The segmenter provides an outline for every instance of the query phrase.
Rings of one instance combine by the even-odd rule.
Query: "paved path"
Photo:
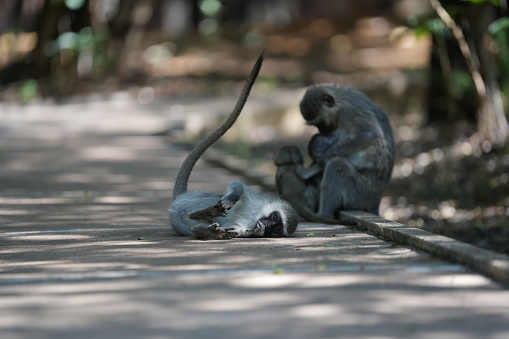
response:
[[[169,108],[139,105],[121,96],[116,100],[63,104],[47,104],[19,107],[2,105],[0,116],[0,338],[372,338],[509,338],[509,291],[504,287],[460,265],[438,259],[409,247],[398,245],[346,227],[303,224],[295,239],[236,239],[228,241],[203,241],[172,235],[166,224],[171,185],[186,152],[151,134],[165,128],[173,121]],[[231,179],[239,178],[221,169],[200,162],[193,175],[191,187],[223,190]]]

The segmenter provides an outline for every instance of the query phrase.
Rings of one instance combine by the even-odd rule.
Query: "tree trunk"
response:
[[[480,5],[474,4],[470,5],[469,20],[471,27],[473,44],[479,60],[480,72],[486,88],[484,95],[480,97],[478,116],[478,130],[482,138],[488,140],[497,145],[503,144],[508,140],[509,134],[509,127],[504,110],[502,96],[499,86],[498,79],[499,74],[497,64],[496,56],[493,52],[493,46],[494,42],[488,34],[487,29],[490,23],[497,19],[496,11],[493,5],[487,3]]]

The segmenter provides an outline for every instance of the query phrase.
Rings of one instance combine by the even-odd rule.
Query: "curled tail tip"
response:
[[[264,60],[264,56],[265,50],[263,50],[257,59],[253,68],[251,74],[249,78],[252,78],[254,75],[253,83],[255,79],[256,79],[261,68]]]

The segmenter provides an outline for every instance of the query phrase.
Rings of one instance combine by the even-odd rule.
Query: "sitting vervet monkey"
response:
[[[194,166],[205,150],[222,136],[235,122],[241,111],[262,65],[263,56],[260,56],[250,74],[234,109],[225,122],[210,135],[200,142],[185,160],[176,178],[173,194],[173,201],[169,209],[169,224],[178,235],[190,235],[206,239],[228,239],[236,237],[279,237],[292,236],[298,225],[298,215],[289,203],[270,193],[258,193],[239,181],[232,181],[224,194],[210,191],[187,191],[187,185],[189,177]]]
[[[317,177],[319,194],[317,216],[327,218],[337,218],[340,210],[363,210],[378,215],[378,207],[384,191],[390,179],[394,162],[395,150],[391,126],[385,112],[362,93],[347,87],[329,84],[311,86],[306,92],[300,104],[301,113],[308,124],[318,127],[319,133],[312,138],[309,147],[309,153],[314,162],[309,168],[315,168],[312,172]],[[278,185],[281,189],[280,194],[285,196],[286,187]],[[301,175],[301,181],[310,179]],[[317,165],[321,170],[317,170]]]

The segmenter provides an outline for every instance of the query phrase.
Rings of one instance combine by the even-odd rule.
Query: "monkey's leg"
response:
[[[204,220],[208,222],[209,223],[213,223],[213,218],[218,217],[225,217],[227,214],[227,212],[220,202],[219,202],[215,204],[215,205],[207,207],[203,209],[195,211],[189,214],[189,218],[197,220]]]
[[[301,218],[305,220],[330,223],[334,219],[328,218],[327,222],[324,218],[319,219],[316,213],[318,207],[319,195],[318,188],[315,186],[301,180],[296,171],[301,165],[287,165],[278,167],[276,178],[277,187],[280,197],[289,202]]]
[[[237,236],[235,235],[237,234],[229,232],[234,228],[224,228],[220,227],[218,223],[212,223],[208,225],[206,224],[199,224],[191,228],[191,230],[198,238],[209,239],[215,239],[219,240],[226,239],[230,239]]]
[[[368,182],[364,176],[360,173],[346,160],[342,158],[335,158],[327,162],[322,180],[320,184],[320,197],[318,215],[330,218],[334,218],[337,211],[341,209],[369,210],[372,204],[370,200],[373,200],[372,193]]]
[[[305,193],[307,189],[305,182],[298,176],[297,170],[302,166],[298,165],[287,165],[278,167],[276,175],[276,183],[278,192],[281,197],[287,201],[299,212],[299,207],[303,205],[307,205],[307,201],[302,201],[303,199],[307,200],[308,196]]]
[[[306,206],[308,207],[310,211],[316,212],[319,206],[319,192],[318,188],[311,185],[307,186],[304,192],[304,201],[306,202]]]
[[[212,218],[219,217],[225,217],[228,213],[228,212],[241,197],[245,189],[245,185],[239,181],[231,181],[226,191],[226,192],[216,204],[191,213],[189,214],[189,218],[197,220],[206,220],[209,224],[213,222]]]
[[[246,187],[242,182],[235,180],[231,182],[230,183],[225,194],[218,203],[223,209],[228,210],[232,208],[235,204],[241,197],[243,194]]]

